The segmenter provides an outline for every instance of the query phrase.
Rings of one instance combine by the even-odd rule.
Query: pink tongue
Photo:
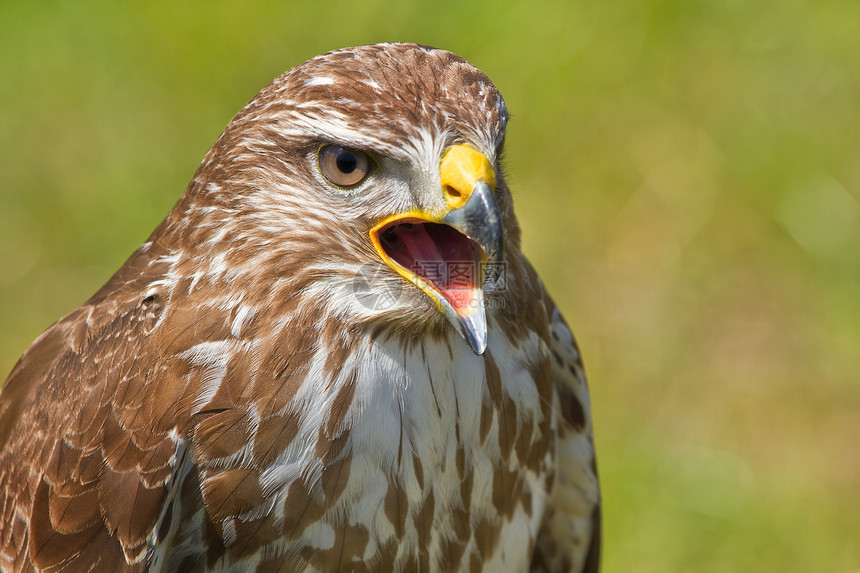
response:
[[[452,240],[444,240],[440,244],[430,235],[422,224],[398,225],[393,231],[408,252],[412,265],[407,267],[440,292],[456,310],[466,309],[473,298],[478,273],[476,252],[470,240],[458,233],[452,236]],[[452,228],[451,233],[456,233]]]
[[[444,259],[436,244],[427,232],[423,225],[414,224],[412,225],[400,225],[394,229],[394,232],[406,248],[411,258],[416,262],[420,264],[426,263],[431,264],[444,263]]]

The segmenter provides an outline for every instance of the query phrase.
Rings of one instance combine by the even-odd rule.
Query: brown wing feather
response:
[[[108,284],[86,304],[49,328],[20,359],[0,392],[0,569],[18,571],[34,567],[44,570],[87,570],[96,563],[99,570],[130,571],[141,569],[148,538],[156,524],[164,502],[175,445],[165,431],[156,431],[153,422],[164,402],[153,402],[147,379],[163,369],[146,349],[147,332],[158,318],[153,299],[143,296],[147,284],[162,270],[145,248],[136,253]]]
[[[593,573],[599,571],[601,538],[601,511],[595,454],[593,443],[589,393],[580,353],[572,333],[557,307],[547,298],[551,337],[552,371],[558,397],[561,420],[558,429],[558,465],[555,483],[545,520],[538,538],[532,563],[532,571]]]

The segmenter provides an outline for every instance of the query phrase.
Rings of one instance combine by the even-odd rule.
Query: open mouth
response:
[[[369,229],[369,237],[377,253],[389,267],[420,289],[433,301],[440,312],[465,340],[476,355],[482,355],[488,346],[489,325],[484,293],[484,277],[488,266],[493,269],[493,285],[498,284],[498,274],[504,263],[504,229],[501,212],[495,198],[496,175],[492,164],[486,155],[467,144],[453,144],[443,153],[439,166],[439,196],[445,200],[444,208],[426,211],[416,207],[387,217]]]
[[[482,286],[482,264],[485,258],[483,251],[479,244],[451,226],[415,218],[403,218],[388,223],[375,231],[376,239],[384,254],[404,272],[415,277],[446,299],[456,311],[466,310],[475,298],[475,290]]]

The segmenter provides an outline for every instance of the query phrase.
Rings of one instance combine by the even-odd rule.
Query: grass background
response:
[[[150,232],[178,198],[207,149],[230,119],[255,92],[284,70],[330,48],[383,41],[414,41],[447,48],[464,56],[494,78],[512,113],[507,150],[509,176],[524,231],[526,249],[577,331],[590,374],[606,511],[605,571],[860,571],[860,299],[860,3],[837,0],[801,1],[681,0],[406,2],[145,2],[4,0],[0,5],[0,369],[4,374],[36,335],[95,291]]]

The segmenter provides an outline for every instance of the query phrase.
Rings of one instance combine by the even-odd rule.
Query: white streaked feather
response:
[[[334,80],[328,77],[317,76],[309,79],[305,82],[305,86],[308,87],[327,85],[334,84]]]
[[[227,365],[236,349],[236,343],[232,341],[223,341],[205,342],[198,344],[179,354],[179,358],[187,360],[196,366],[204,368],[204,372],[201,378],[201,383],[192,403],[191,413],[195,414],[200,412],[212,399],[219,389],[227,370]]]

